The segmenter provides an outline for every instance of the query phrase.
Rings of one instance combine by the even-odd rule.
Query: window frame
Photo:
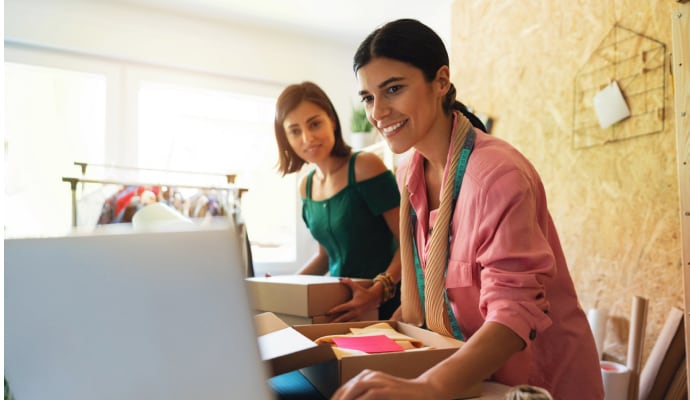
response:
[[[286,83],[266,81],[250,77],[238,77],[210,71],[202,71],[173,66],[157,65],[102,55],[14,42],[5,40],[5,62],[24,64],[71,70],[78,72],[102,74],[106,79],[105,163],[124,165],[136,165],[138,161],[138,102],[139,84],[143,81],[153,81],[178,85],[187,85],[214,90],[228,90],[245,94],[276,98]],[[296,259],[278,262],[256,263],[255,267],[256,273],[270,272],[274,274],[292,273],[317,250],[315,243],[301,221],[301,203],[295,182],[295,189]],[[296,182],[299,177],[295,174],[290,176]]]

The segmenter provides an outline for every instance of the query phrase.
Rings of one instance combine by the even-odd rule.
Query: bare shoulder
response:
[[[309,175],[310,174],[305,174],[300,178],[299,187],[300,198],[306,198],[306,188]]]
[[[363,181],[381,174],[387,170],[387,168],[379,156],[373,153],[367,152],[360,152],[355,159],[355,177],[356,181]]]

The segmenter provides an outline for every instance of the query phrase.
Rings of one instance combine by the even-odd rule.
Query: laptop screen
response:
[[[45,399],[194,399],[273,398],[267,382],[267,370],[260,360],[250,304],[244,286],[244,261],[236,230],[231,226],[163,232],[105,231],[94,234],[60,237],[5,240],[5,375],[16,398],[20,400]]]

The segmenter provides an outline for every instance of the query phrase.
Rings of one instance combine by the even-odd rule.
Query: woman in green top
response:
[[[289,85],[278,98],[276,108],[275,133],[279,151],[279,170],[283,175],[300,171],[305,163],[313,164],[316,168],[300,180],[299,188],[302,201],[302,216],[310,231],[319,244],[318,250],[311,260],[299,270],[299,274],[323,275],[328,271],[331,276],[344,277],[341,281],[352,289],[353,299],[333,308],[328,314],[334,316],[333,322],[355,320],[365,311],[379,306],[379,318],[388,320],[399,305],[400,258],[398,247],[400,198],[394,176],[377,155],[364,152],[354,153],[344,141],[338,116],[330,100],[320,87],[311,82]],[[374,284],[367,289],[348,278],[374,278]]]

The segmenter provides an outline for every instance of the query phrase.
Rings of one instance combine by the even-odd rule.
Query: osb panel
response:
[[[495,118],[493,134],[514,144],[532,161],[541,174],[546,187],[550,205],[583,308],[607,308],[613,322],[629,320],[633,294],[650,299],[643,361],[647,357],[672,306],[684,307],[680,255],[679,205],[673,112],[673,87],[668,65],[664,66],[666,75],[662,132],[577,149],[573,145],[574,84],[577,74],[616,24],[665,44],[669,56],[671,47],[671,13],[674,3],[670,0],[584,0],[564,2],[533,0],[455,0],[452,13],[451,68],[459,99],[475,109]],[[609,352],[619,359],[626,356],[625,343],[614,343],[617,336],[627,339],[627,325],[617,333],[610,329]],[[644,48],[627,51],[643,53]]]

